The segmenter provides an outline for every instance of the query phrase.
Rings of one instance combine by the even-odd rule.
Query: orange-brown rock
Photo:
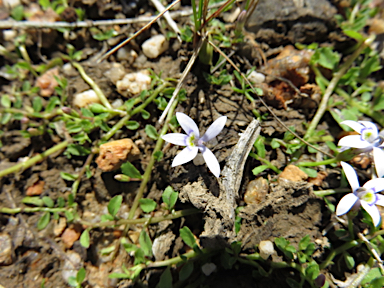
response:
[[[40,195],[42,194],[45,183],[46,182],[39,180],[41,181],[38,181],[31,186],[27,188],[26,195],[29,196],[35,196]]]
[[[280,179],[284,179],[296,182],[305,181],[308,177],[308,175],[297,167],[298,166],[292,165],[288,165],[280,175],[279,177]]]
[[[58,77],[59,75],[59,71],[57,67],[55,67],[45,72],[44,74],[37,78],[36,82],[36,86],[40,88],[40,95],[44,97],[50,97],[55,91],[55,87],[59,86],[58,85],[58,83],[54,76]]]
[[[107,172],[115,170],[119,168],[124,162],[136,160],[140,155],[140,151],[136,145],[134,144],[132,140],[127,138],[128,139],[123,139],[109,142],[101,145],[98,158],[96,160],[97,165],[102,171]]]
[[[79,239],[81,234],[80,229],[78,229],[75,227],[70,227],[66,229],[65,230],[62,235],[61,238],[66,248],[70,248],[73,246],[74,242],[78,240]]]

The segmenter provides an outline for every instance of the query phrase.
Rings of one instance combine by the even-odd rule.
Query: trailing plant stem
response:
[[[15,173],[22,169],[26,169],[43,160],[50,155],[59,151],[66,148],[69,143],[68,141],[63,141],[55,146],[35,156],[24,162],[19,163],[7,169],[0,171],[0,178],[12,173]]]

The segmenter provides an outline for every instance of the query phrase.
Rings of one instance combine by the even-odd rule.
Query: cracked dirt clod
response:
[[[132,161],[137,159],[140,155],[140,151],[136,145],[135,145],[131,139],[125,138],[127,139],[122,139],[110,142],[100,145],[99,155],[96,160],[97,165],[102,171],[107,172],[115,170],[119,168],[126,161]]]

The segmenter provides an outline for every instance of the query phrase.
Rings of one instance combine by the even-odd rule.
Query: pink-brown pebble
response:
[[[113,141],[100,145],[99,155],[96,161],[97,165],[102,171],[107,172],[119,169],[122,164],[127,161],[133,161],[139,158],[140,154],[140,150],[138,148],[131,139],[124,139]]]

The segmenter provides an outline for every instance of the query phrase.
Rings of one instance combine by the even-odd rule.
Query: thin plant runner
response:
[[[220,177],[220,166],[216,157],[204,144],[217,136],[221,132],[225,125],[227,118],[226,116],[222,116],[215,120],[207,130],[205,134],[201,137],[200,136],[198,128],[195,122],[190,117],[183,113],[177,111],[176,118],[186,134],[178,133],[172,133],[162,136],[162,139],[175,145],[186,146],[174,159],[172,163],[172,167],[184,164],[194,159],[199,151],[201,152],[207,165],[210,170],[216,177]]]

